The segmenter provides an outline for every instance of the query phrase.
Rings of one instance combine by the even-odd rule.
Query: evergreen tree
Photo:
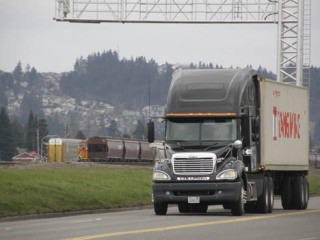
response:
[[[36,116],[34,116],[32,111],[30,111],[26,129],[26,146],[28,151],[36,151],[37,149],[37,135],[38,125],[38,121]]]
[[[41,141],[44,137],[48,135],[48,129],[46,119],[39,119],[34,115],[32,111],[30,111],[30,112],[26,128],[26,146],[28,151],[36,151],[41,148]]]
[[[81,58],[77,60],[74,66],[74,71],[63,75],[60,85],[63,92],[75,98],[87,98],[109,103],[114,106],[122,105],[127,109],[135,109],[143,107],[148,104],[148,82],[150,79],[153,104],[164,104],[166,99],[166,95],[171,79],[171,75],[167,77],[167,72],[162,71],[158,72],[158,64],[152,59],[148,61],[145,57],[140,57],[120,60],[117,52],[112,50],[101,53],[95,53],[90,55],[85,59]],[[172,70],[168,66],[167,71]]]
[[[29,73],[31,68],[30,64],[27,64],[25,68],[25,72],[28,73]]]
[[[107,129],[107,136],[114,137],[119,137],[120,135],[120,131],[119,133],[117,122],[115,120],[111,120],[110,124]]]
[[[17,121],[19,120],[13,120],[11,124],[12,133],[14,141],[16,147],[25,148],[25,130],[23,126]]]
[[[122,138],[130,139],[132,137],[127,133],[125,132],[122,136]]]
[[[108,135],[107,130],[106,126],[105,128],[104,117],[102,116],[100,116],[99,123],[99,135],[102,136]]]
[[[86,138],[84,134],[81,130],[79,130],[76,135],[76,139],[80,139],[85,140]]]
[[[39,119],[38,123],[39,137],[39,144],[41,144],[41,139],[49,134],[48,128],[47,124],[46,119]]]
[[[8,100],[6,96],[5,95],[6,88],[0,80],[0,107],[4,107],[7,106],[8,102]]]
[[[126,127],[122,136],[122,138],[130,139],[131,137],[129,133],[128,134]]]
[[[13,71],[13,75],[14,79],[15,79],[19,81],[23,80],[22,79],[23,73],[22,69],[22,65],[20,61],[19,61],[17,65]]]
[[[32,80],[36,80],[38,76],[38,72],[37,71],[33,66],[30,73],[31,77]]]
[[[8,161],[12,160],[12,157],[17,154],[16,147],[15,149],[14,137],[13,137],[11,125],[9,117],[7,112],[5,108],[3,107],[1,108],[0,117],[0,160],[4,161]]]
[[[138,120],[137,125],[135,129],[132,134],[133,138],[138,139],[142,139],[140,140],[146,139],[146,130],[142,122],[143,121]]]
[[[28,114],[29,114],[31,110],[35,115],[39,116],[43,116],[44,115],[42,109],[42,102],[40,97],[38,97],[34,90],[29,94],[25,94],[22,100],[20,108],[20,114],[22,122],[24,122],[27,120]]]

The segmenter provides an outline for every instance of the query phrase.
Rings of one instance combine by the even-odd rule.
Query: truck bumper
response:
[[[242,186],[241,182],[205,182],[207,183],[200,182],[196,183],[192,182],[184,183],[164,183],[154,182],[152,188],[153,186],[153,201],[156,203],[166,203],[170,204],[183,203],[188,203],[189,197],[200,197],[200,203],[204,203],[210,205],[220,204],[230,202],[234,202],[238,200],[240,195]]]

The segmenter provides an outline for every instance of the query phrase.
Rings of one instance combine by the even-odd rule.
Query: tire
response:
[[[154,203],[154,210],[156,215],[166,215],[168,206],[168,204],[162,203]]]
[[[289,176],[285,176],[282,183],[281,190],[281,200],[283,208],[283,209],[288,210],[293,208],[292,193],[291,177]]]
[[[268,213],[271,208],[270,207],[270,188],[269,177],[264,176],[263,180],[262,193],[258,198],[256,207],[256,211],[259,213]]]
[[[304,175],[304,184],[305,192],[304,190],[305,194],[305,204],[303,209],[307,209],[308,208],[309,194],[309,185],[308,181]]]
[[[293,179],[292,199],[292,208],[298,210],[304,209],[306,204],[306,195],[305,190],[306,190],[304,177],[302,176],[294,176]]]
[[[268,207],[268,211],[266,212],[271,213],[273,212],[274,200],[274,186],[272,177],[267,177],[269,187],[268,185],[268,198],[269,202]]]
[[[244,214],[245,210],[244,211],[244,206],[246,202],[246,192],[243,185],[243,181],[241,179],[242,185],[241,190],[239,198],[239,200],[231,204],[231,212],[233,216],[242,216]]]

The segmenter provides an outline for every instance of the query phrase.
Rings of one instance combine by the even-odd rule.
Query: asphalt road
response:
[[[237,217],[231,216],[230,212],[217,206],[209,207],[208,214],[179,214],[177,207],[170,207],[167,216],[156,216],[152,209],[135,210],[131,211],[82,215],[65,217],[4,222],[0,223],[0,240],[7,240],[21,239],[26,240],[68,239],[83,240],[91,239],[144,240],[164,240],[168,239],[173,240],[201,240],[205,239],[218,240],[226,240],[230,239],[245,240],[320,240],[320,197],[313,197],[310,200],[308,209],[303,211],[289,210],[282,210],[279,199],[275,201],[275,211],[271,214],[246,214],[242,217]]]

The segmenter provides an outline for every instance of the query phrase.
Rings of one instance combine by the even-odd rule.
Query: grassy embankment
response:
[[[112,168],[72,168],[37,169],[30,169],[26,170],[18,169],[0,169],[0,183],[1,187],[0,196],[0,217],[45,213],[65,212],[70,211],[108,208],[129,207],[151,204],[151,184],[152,170],[148,169],[139,169],[135,168],[131,169],[110,167]]]
[[[311,197],[313,195],[320,195],[320,176],[308,176],[309,186],[310,193]]]
[[[0,183],[1,187],[0,196],[0,217],[45,213],[65,212],[69,211],[125,207],[146,205],[151,203],[151,177],[152,173],[151,169],[114,167],[102,168],[82,168],[64,167],[62,168],[28,169],[0,169]],[[309,176],[310,190],[310,195],[320,195],[320,176]]]

